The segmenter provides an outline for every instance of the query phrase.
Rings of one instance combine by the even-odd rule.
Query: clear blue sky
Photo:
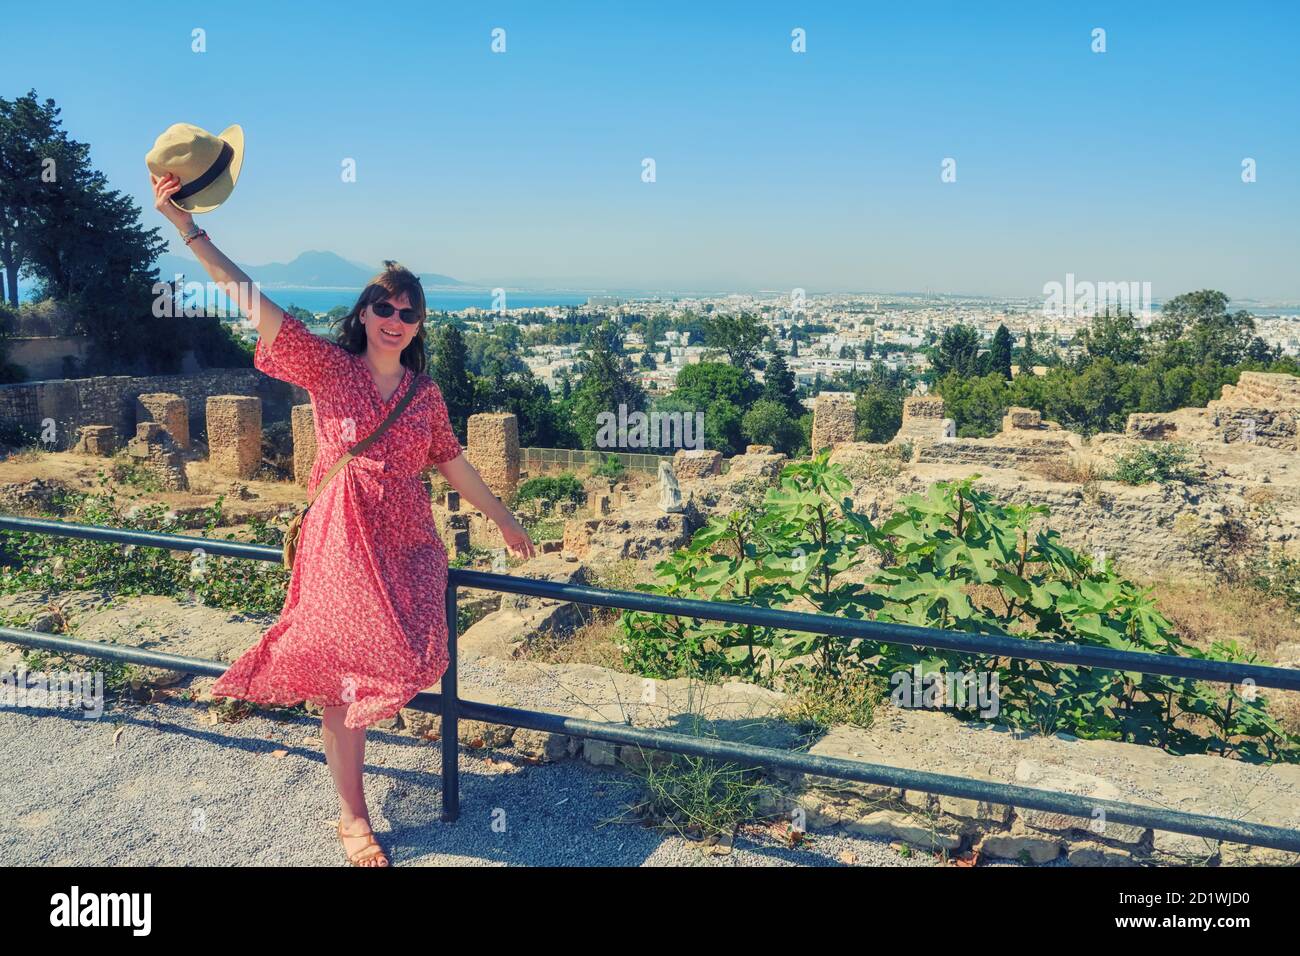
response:
[[[841,290],[926,290],[1033,296],[1052,280],[1151,281],[1156,299],[1206,286],[1240,297],[1300,299],[1300,72],[1300,3],[940,3],[921,4],[485,3],[224,3],[196,12],[163,6],[89,3],[11,5],[5,13],[0,95],[36,92],[61,104],[66,127],[114,184],[149,203],[144,153],[167,124],[188,120],[214,131],[240,122],[248,139],[243,176],[230,202],[200,220],[224,251],[243,262],[284,261],[307,249],[328,249],[370,265],[390,256],[416,268],[489,283],[636,287]],[[1258,161],[1258,183],[1241,183],[1242,158]],[[939,181],[944,157],[957,160],[957,183]],[[208,53],[190,52],[194,27],[206,29]],[[343,158],[357,161],[358,183],[340,181]],[[1093,27],[1106,29],[1107,53],[1090,51]],[[492,54],[490,32],[506,29],[507,53]],[[657,161],[657,183],[641,182],[642,158]],[[792,53],[790,32],[807,30],[807,53]]]

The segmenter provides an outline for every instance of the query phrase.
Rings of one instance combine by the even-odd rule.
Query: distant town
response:
[[[810,409],[818,386],[843,373],[865,374],[878,365],[918,380],[931,368],[927,348],[938,341],[946,329],[959,324],[976,329],[987,346],[1001,324],[1019,341],[1030,332],[1040,352],[1055,352],[1061,359],[1071,359],[1079,348],[1076,337],[1104,307],[1048,312],[1041,297],[1003,300],[935,294],[805,294],[797,290],[789,293],[767,293],[629,298],[607,295],[589,296],[585,304],[491,310],[476,307],[444,313],[474,331],[487,332],[504,323],[516,325],[527,343],[548,325],[565,320],[589,324],[608,317],[627,327],[653,316],[666,319],[665,326],[678,325],[694,316],[752,314],[773,331],[773,344],[782,352],[797,385],[806,389],[804,403]],[[624,344],[640,383],[650,396],[671,393],[682,367],[708,360],[711,349],[688,330],[667,327],[655,341],[647,343],[639,332],[628,332]],[[523,360],[539,381],[554,390],[581,365],[582,342],[525,345]],[[1258,337],[1287,355],[1300,355],[1300,314],[1295,310],[1246,310],[1252,312]],[[329,321],[333,312],[314,312],[317,321]],[[1035,364],[1033,372],[1044,375],[1047,367]],[[647,353],[654,359],[652,368],[642,359]],[[244,328],[244,336],[251,341],[256,333]],[[763,382],[763,370],[754,370],[757,381]]]

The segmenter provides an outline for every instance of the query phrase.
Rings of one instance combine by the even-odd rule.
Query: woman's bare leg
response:
[[[343,832],[345,852],[352,854],[363,848],[367,842],[360,837],[371,830],[363,785],[363,774],[366,728],[346,728],[343,723],[349,705],[323,707],[322,732],[325,754],[340,800],[340,822]],[[383,853],[373,853],[361,860],[362,865],[385,866],[389,863]]]

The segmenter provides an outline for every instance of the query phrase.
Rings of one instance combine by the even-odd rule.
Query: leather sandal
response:
[[[337,826],[340,843],[346,857],[353,866],[364,866],[368,865],[380,868],[391,866],[391,862],[375,839],[373,831],[369,831],[365,834],[346,834],[342,829],[341,820]],[[345,837],[355,839],[366,838],[366,844],[352,854],[348,854],[344,841]],[[363,862],[374,857],[377,853],[385,858],[385,864],[367,864]]]

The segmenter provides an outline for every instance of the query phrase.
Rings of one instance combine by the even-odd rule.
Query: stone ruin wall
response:
[[[0,422],[22,426],[40,434],[49,418],[55,423],[53,448],[64,451],[75,445],[84,426],[110,426],[119,447],[135,436],[139,420],[139,399],[151,393],[163,393],[183,398],[189,418],[187,427],[192,436],[206,433],[206,400],[209,395],[234,394],[260,398],[267,422],[289,421],[291,407],[310,400],[305,390],[266,375],[255,368],[239,369],[214,369],[183,375],[139,376],[103,376],[81,379],[43,381],[0,385]]]
[[[1129,573],[1144,576],[1175,573],[1205,577],[1232,570],[1233,564],[1273,551],[1300,557],[1300,476],[1292,472],[1300,462],[1286,453],[1297,451],[1296,422],[1300,414],[1300,379],[1287,375],[1246,372],[1237,387],[1225,386],[1222,397],[1204,409],[1190,408],[1162,414],[1133,414],[1123,435],[1098,434],[1088,441],[1042,418],[1034,409],[1008,408],[999,434],[989,438],[945,438],[943,402],[936,396],[910,396],[905,402],[903,426],[891,444],[913,443],[912,461],[899,475],[856,482],[855,501],[873,520],[890,514],[903,494],[922,492],[936,479],[979,472],[981,485],[1006,502],[1046,504],[1051,510],[1050,525],[1061,533],[1065,544],[1090,554],[1105,554]],[[1083,481],[1090,470],[1101,476],[1115,456],[1150,441],[1189,441],[1199,466],[1207,469],[1205,483],[1189,487],[1178,483],[1129,486],[1103,480]],[[831,459],[850,465],[857,458],[880,455],[888,447],[841,441]],[[1231,449],[1253,438],[1260,452]],[[1078,473],[1079,480],[1049,480],[1048,475]]]
[[[1206,410],[1223,443],[1246,442],[1281,450],[1300,450],[1297,438],[1297,424],[1300,419],[1300,378],[1278,373],[1243,372],[1236,386],[1224,385],[1220,399],[1209,403]]]

